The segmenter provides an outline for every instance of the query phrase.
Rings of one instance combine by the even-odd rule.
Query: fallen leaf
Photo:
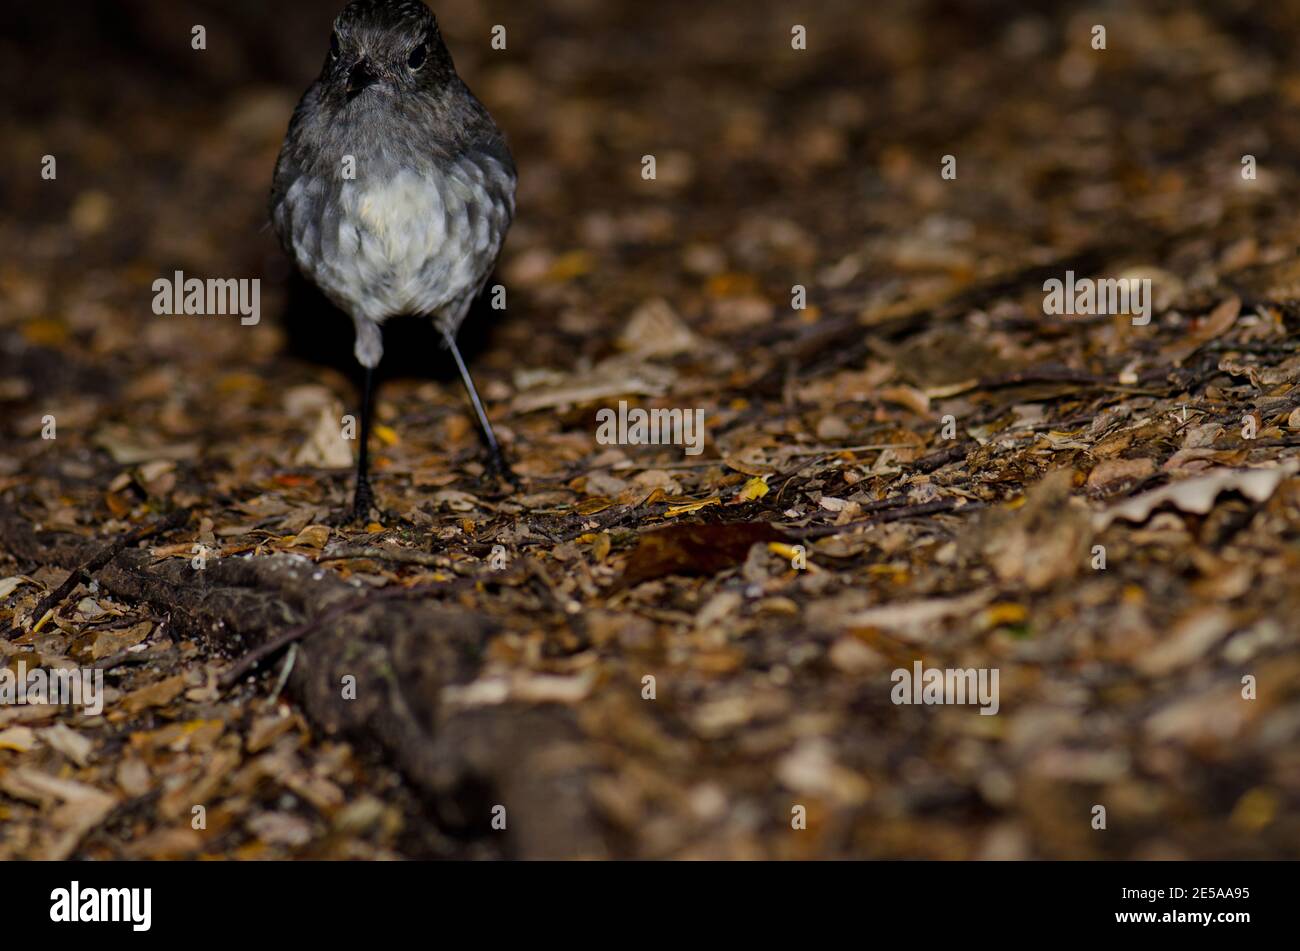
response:
[[[888,604],[844,615],[839,620],[844,627],[872,627],[914,634],[938,622],[952,617],[965,616],[983,607],[991,601],[995,593],[992,589],[975,591],[964,595],[946,598],[937,598]]]
[[[866,799],[870,791],[870,784],[856,772],[836,762],[833,745],[823,737],[803,739],[778,761],[775,768],[775,778],[784,786],[794,792],[835,799],[848,805],[857,804]]]
[[[615,504],[614,500],[602,497],[591,498],[573,506],[573,511],[580,515],[585,516],[593,515],[606,510]]]
[[[49,775],[34,769],[21,768],[0,773],[0,789],[12,796],[46,807],[55,803],[59,804],[49,814],[50,821],[60,833],[33,855],[45,860],[63,860],[72,854],[86,833],[103,821],[118,802],[117,797],[90,785]]]
[[[1006,584],[1021,585],[1032,591],[1044,590],[1056,583],[1074,576],[1086,563],[1089,541],[1089,514],[1082,504],[1071,501],[1074,471],[1067,468],[1055,470],[1027,489],[1021,506],[989,511],[983,520],[984,536],[972,538],[999,579]]]
[[[884,386],[879,391],[880,398],[888,402],[902,406],[916,414],[924,416],[929,414],[930,408],[930,399],[925,393],[912,387],[904,385]]]
[[[135,714],[151,707],[163,706],[169,703],[179,695],[184,688],[184,675],[176,675],[132,692],[124,697],[121,702],[121,707],[127,714]]]
[[[6,598],[18,587],[23,584],[29,584],[36,585],[37,583],[24,576],[13,576],[0,579],[0,599]]]
[[[31,728],[23,726],[14,726],[0,732],[0,749],[6,749],[24,753],[32,749],[37,741],[35,732]]]
[[[329,526],[317,524],[305,526],[292,540],[290,545],[307,547],[317,550],[323,549],[329,538],[331,531]]]
[[[1019,624],[1026,620],[1028,613],[1023,605],[1010,602],[1000,602],[991,605],[985,610],[983,618],[984,624],[990,628]]]
[[[670,304],[662,298],[654,298],[642,304],[633,312],[618,339],[620,349],[646,356],[665,356],[692,350],[699,346],[699,341],[691,330],[678,316]]]
[[[302,445],[292,459],[293,465],[329,469],[340,469],[352,467],[353,455],[349,441],[344,439],[340,414],[337,407],[322,407],[318,413],[316,423],[309,437]]]
[[[1153,511],[1168,503],[1183,512],[1202,515],[1208,513],[1221,493],[1234,490],[1256,503],[1266,501],[1283,481],[1300,469],[1300,462],[1293,461],[1274,468],[1246,469],[1218,469],[1196,477],[1185,479],[1131,498],[1093,515],[1093,528],[1100,532],[1118,518],[1140,523],[1147,520]]]
[[[790,540],[768,522],[678,525],[642,534],[625,568],[619,583],[620,588],[633,586],[649,580],[674,574],[691,575],[711,575],[743,562],[753,544]]]
[[[567,377],[559,384],[528,390],[515,396],[511,403],[511,411],[522,414],[541,409],[569,405],[578,405],[619,396],[641,395],[655,397],[664,395],[676,377],[675,370],[631,358],[610,358],[587,372]]]
[[[306,819],[289,813],[268,813],[258,815],[247,822],[248,828],[264,842],[288,846],[303,846],[313,838],[313,827]]]
[[[62,724],[57,724],[51,727],[40,730],[39,734],[42,741],[64,755],[78,766],[83,767],[88,765],[93,747],[92,741],[80,733]]]
[[[177,859],[184,858],[200,850],[203,846],[203,839],[200,833],[188,827],[178,828],[164,828],[156,830],[130,843],[126,848],[126,854],[132,858],[156,860]]]
[[[675,517],[684,514],[689,514],[711,505],[719,504],[722,499],[718,496],[711,496],[711,497],[699,500],[695,500],[678,505],[670,506],[665,512],[665,517]]]
[[[79,641],[76,646],[79,652],[88,650],[91,660],[98,660],[120,652],[144,641],[153,630],[153,622],[143,621],[126,629],[102,631],[88,636],[87,641]]]
[[[1202,321],[1193,327],[1192,332],[1184,339],[1163,349],[1162,356],[1169,361],[1179,364],[1205,344],[1226,332],[1235,322],[1240,312],[1241,302],[1239,297],[1233,296],[1222,302]]]
[[[1105,459],[1092,469],[1086,484],[1087,488],[1098,491],[1104,491],[1126,483],[1137,483],[1154,473],[1155,469],[1154,460],[1147,458],[1135,459]]]
[[[1231,613],[1221,608],[1209,608],[1195,611],[1177,622],[1167,638],[1143,655],[1139,656],[1135,664],[1138,670],[1150,676],[1162,676],[1197,660],[1234,629],[1236,623]]]
[[[101,428],[94,436],[94,443],[109,452],[115,462],[121,465],[134,465],[159,460],[182,460],[195,458],[199,455],[200,447],[197,442],[165,445],[146,445],[135,441],[137,436],[123,426],[112,425]]]

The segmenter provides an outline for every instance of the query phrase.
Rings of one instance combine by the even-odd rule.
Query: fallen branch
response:
[[[219,682],[222,688],[229,688],[264,659],[309,635],[324,625],[353,612],[364,609],[381,601],[398,600],[419,600],[429,596],[437,590],[427,586],[415,588],[391,589],[359,597],[333,606],[304,623],[273,637],[246,653],[221,675]]]
[[[440,585],[370,591],[297,554],[218,558],[197,571],[184,559],[155,560],[146,549],[127,550],[103,568],[97,580],[114,597],[148,604],[166,615],[179,636],[194,639],[212,655],[240,655],[265,645],[258,659],[291,642],[300,645],[285,686],[316,729],[382,751],[432,805],[430,820],[465,837],[489,834],[485,818],[494,803],[512,802],[510,830],[501,845],[508,854],[524,858],[605,857],[611,852],[593,803],[586,791],[597,766],[558,755],[581,741],[584,733],[573,712],[560,704],[511,699],[483,706],[444,702],[446,688],[469,685],[483,674],[493,623],[481,614],[434,603],[433,592],[444,595],[478,579],[466,578]],[[38,532],[17,512],[0,504],[0,546],[19,559],[68,568],[85,565],[95,546],[91,541],[66,532]]]
[[[129,649],[116,652],[90,664],[90,668],[107,671],[126,665],[143,665],[171,658],[176,653],[173,648],[160,650],[133,651]]]
[[[152,523],[122,535],[71,571],[67,578],[37,604],[32,616],[34,626],[39,627],[49,613],[54,611],[62,601],[72,594],[79,583],[92,580],[94,574],[109,564],[129,547],[133,547],[141,541],[176,529],[187,523],[191,514],[190,509],[180,509]],[[11,640],[23,634],[16,622],[6,636]]]
[[[372,546],[344,546],[331,549],[316,560],[320,563],[350,560],[372,560],[403,564],[411,564],[428,567],[443,567],[447,556],[394,547]]]

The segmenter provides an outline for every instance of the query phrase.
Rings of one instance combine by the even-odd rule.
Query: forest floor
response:
[[[292,106],[325,55],[330,3],[186,5],[137,0],[108,19],[88,3],[77,23],[37,9],[0,33],[0,79],[15,97],[0,119],[0,450],[0,633],[0,666],[104,672],[103,715],[50,705],[0,704],[0,858],[770,857],[1075,858],[1296,857],[1300,847],[1300,254],[1300,71],[1295,14],[1263,3],[1217,19],[1172,3],[1117,6],[1092,15],[1014,13],[1016,5],[874,4],[829,0],[797,20],[779,3],[439,3],[437,12],[461,73],[507,131],[520,171],[519,212],[499,270],[508,306],[474,313],[462,341],[521,486],[494,481],[452,364],[428,328],[412,320],[389,328],[372,452],[380,521],[346,526],[354,446],[339,437],[358,400],[349,321],[299,286],[265,223],[270,175]],[[261,321],[153,314],[154,280],[184,276],[261,279]],[[600,443],[596,412],[619,404],[703,411],[704,450]],[[1067,275],[1150,280],[1152,318],[1045,314],[1044,282]],[[996,706],[897,704],[896,681],[920,666],[997,672]],[[129,544],[50,606],[47,595],[117,539]],[[300,641],[238,671],[240,657],[289,633]],[[81,51],[54,70],[34,37]],[[191,23],[206,24],[208,50],[189,49]],[[508,25],[507,50],[489,47],[492,24]],[[791,49],[793,24],[807,26],[807,50]],[[1107,49],[1090,48],[1096,22],[1107,25]]]

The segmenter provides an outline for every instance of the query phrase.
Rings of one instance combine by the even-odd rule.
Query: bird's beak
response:
[[[349,98],[354,97],[378,81],[380,77],[376,73],[367,59],[363,58],[356,62],[349,73],[348,80],[347,93]]]

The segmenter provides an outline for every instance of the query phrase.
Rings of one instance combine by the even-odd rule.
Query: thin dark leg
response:
[[[368,453],[372,408],[373,368],[366,367],[364,371],[364,378],[362,396],[360,442],[357,467],[356,484],[352,516],[354,521],[366,521],[374,504],[374,498],[368,475]]]
[[[506,461],[469,371],[458,349],[454,334],[444,332],[444,339],[456,363],[469,399],[477,417],[480,427],[489,449],[492,471],[505,477],[517,486],[518,480]]]

